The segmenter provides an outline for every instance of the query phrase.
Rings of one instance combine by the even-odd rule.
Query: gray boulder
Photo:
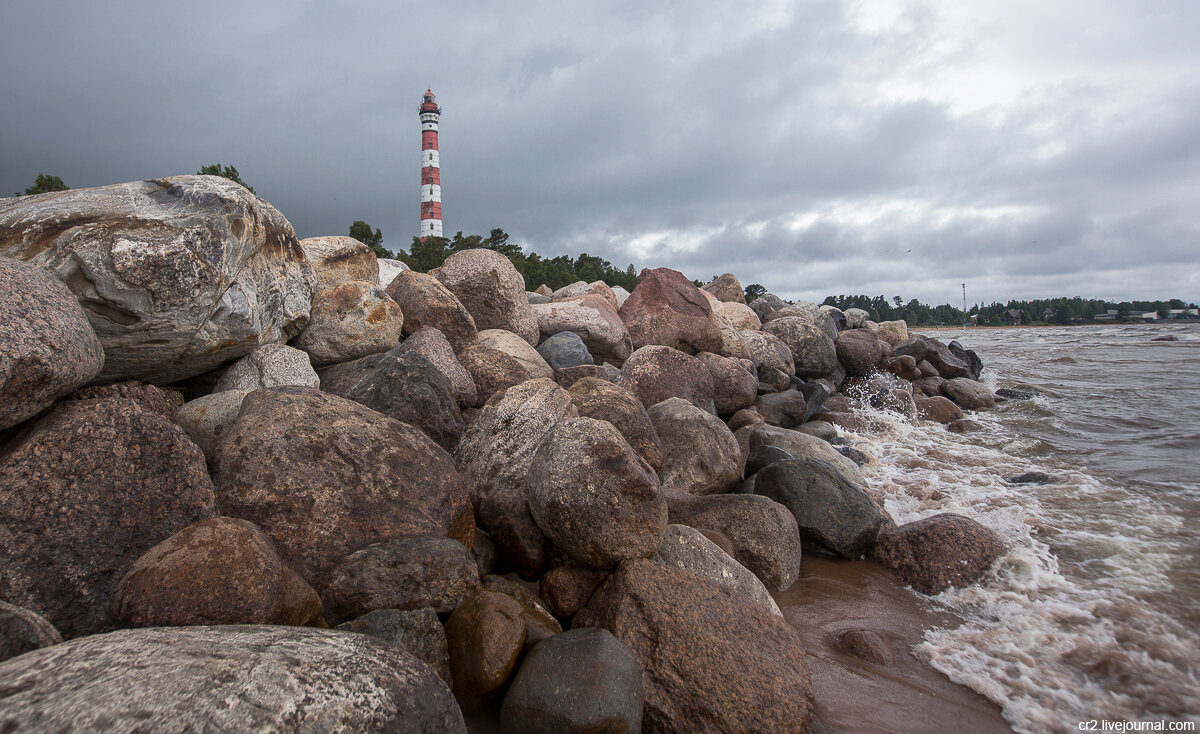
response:
[[[772,320],[764,324],[763,331],[777,336],[791,351],[795,366],[795,374],[802,377],[823,377],[833,373],[838,365],[834,341],[826,331],[802,317],[790,316]]]
[[[195,444],[200,447],[206,458],[211,460],[215,453],[217,447],[236,422],[243,400],[252,391],[248,390],[228,390],[201,397],[186,403],[172,416],[172,420],[184,430]]]
[[[539,342],[538,322],[530,308],[521,277],[507,257],[495,251],[486,249],[471,249],[453,253],[433,273],[471,314],[478,330],[501,329],[515,333],[533,347]]]
[[[663,455],[662,467],[659,474],[663,487],[670,492],[692,495],[727,493],[740,481],[744,464],[737,441],[725,423],[715,416],[680,398],[670,398],[651,407],[648,413],[662,445]]]
[[[299,243],[314,273],[318,290],[328,289],[348,281],[368,281],[380,285],[380,266],[376,256],[369,246],[350,236],[329,236],[302,239]]]
[[[539,345],[536,350],[553,370],[570,367],[594,364],[594,359],[579,335],[571,331],[561,331],[547,338]]]
[[[389,350],[397,345],[401,339],[404,317],[399,305],[376,284],[368,281],[348,281],[330,289],[319,291],[313,301],[310,322],[292,342],[294,346],[310,355],[313,363],[319,366],[342,362]]]
[[[307,353],[282,344],[267,344],[259,347],[230,366],[218,381],[214,389],[215,393],[233,390],[249,391],[262,388],[286,385],[294,385],[320,388],[320,381]]]
[[[699,531],[684,525],[674,524],[667,527],[662,544],[653,559],[661,563],[708,577],[750,599],[763,605],[774,614],[782,617],[782,613],[766,588],[758,578]]]
[[[883,518],[879,509],[863,489],[849,481],[837,468],[826,462],[807,458],[797,458],[774,462],[757,473],[754,488],[756,494],[773,499],[788,508],[796,519],[801,537],[848,559],[858,559],[870,548],[879,532]]]
[[[402,647],[419,660],[429,666],[449,687],[452,683],[446,635],[437,613],[431,607],[413,610],[383,609],[370,612],[351,621],[338,625],[337,629],[371,636]]]

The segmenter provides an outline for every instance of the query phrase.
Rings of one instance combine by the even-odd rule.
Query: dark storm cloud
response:
[[[1055,295],[1200,298],[1200,214],[1200,85],[1194,81],[1200,13],[1191,2],[1097,2],[1084,17],[1046,3],[891,3],[819,1],[798,3],[691,3],[663,11],[653,4],[415,3],[37,3],[8,8],[0,36],[2,118],[0,192],[22,190],[43,170],[80,187],[194,171],[208,162],[231,163],[306,236],[344,232],[354,218],[384,229],[386,246],[404,248],[417,228],[419,138],[415,107],[423,88],[432,85],[445,109],[441,133],[446,230],[482,233],[498,225],[541,254],[597,253],[620,265],[671,266],[699,279],[730,270],[789,298],[860,292],[956,302],[963,281],[972,301]]]

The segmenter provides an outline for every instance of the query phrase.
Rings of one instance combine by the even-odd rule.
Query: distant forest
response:
[[[844,309],[859,308],[868,312],[875,321],[904,320],[911,326],[957,325],[969,321],[982,325],[1045,323],[1064,324],[1091,322],[1098,316],[1113,321],[1136,319],[1139,312],[1156,312],[1160,318],[1166,318],[1169,311],[1197,307],[1182,300],[1114,302],[1079,297],[1007,301],[969,307],[966,314],[959,308],[946,304],[931,306],[914,299],[907,301],[898,296],[838,295],[826,297],[822,303]],[[533,252],[525,253],[520,245],[512,242],[506,232],[496,228],[486,236],[457,233],[451,238],[414,238],[408,252],[398,252],[394,256],[416,271],[426,272],[441,265],[452,254],[465,249],[488,248],[505,255],[522,275],[529,291],[545,283],[552,291],[577,281],[592,282],[598,280],[633,291],[639,271],[631,264],[622,270],[603,258],[583,253],[574,258],[563,255],[546,259]],[[745,289],[748,302],[767,291],[760,284],[747,284]],[[385,257],[393,255],[376,244],[377,253]]]

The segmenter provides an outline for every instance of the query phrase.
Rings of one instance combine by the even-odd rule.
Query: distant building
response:
[[[1098,321],[1114,321],[1118,316],[1118,311],[1114,309],[1108,309],[1104,314],[1096,314],[1093,318]]]
[[[1168,311],[1167,318],[1172,320],[1183,319],[1193,319],[1200,318],[1200,309],[1172,309]]]
[[[1019,325],[1023,323],[1024,315],[1023,310],[1017,309],[1009,309],[1004,312],[1002,317],[1005,321],[1014,325]]]
[[[422,133],[421,203],[420,238],[443,236],[438,131],[441,109],[437,103],[431,89],[427,89],[419,109]]]

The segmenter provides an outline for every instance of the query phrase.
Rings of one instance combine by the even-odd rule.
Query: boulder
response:
[[[877,337],[882,341],[886,342],[894,347],[910,337],[907,324],[904,320],[895,320],[891,321],[881,322],[877,331]]]
[[[550,298],[537,292],[530,292],[526,291],[526,296],[528,303],[532,306],[550,302]]]
[[[802,549],[795,518],[787,508],[766,497],[743,494],[729,494],[698,497],[668,497],[670,523],[686,525],[701,530],[715,530],[726,536],[732,545],[735,559],[758,577],[770,591],[779,592],[789,588],[796,580],[799,573]]]
[[[481,579],[481,587],[487,590],[504,594],[512,598],[520,604],[526,632],[524,650],[527,651],[539,642],[562,632],[561,624],[548,610],[540,599],[525,585],[508,578],[492,574]]]
[[[571,298],[554,300],[548,303],[532,305],[531,309],[537,320],[540,334],[542,338],[564,331],[573,332],[579,336],[592,354],[598,359],[607,359],[621,364],[632,352],[632,341],[629,333],[619,314],[615,301],[598,294],[588,293]]]
[[[945,345],[935,339],[921,336],[917,336],[903,341],[894,345],[893,356],[910,355],[917,361],[919,366],[922,361],[926,361],[936,370],[936,375],[925,375],[926,370],[922,369],[922,376],[938,376],[948,379],[958,377],[967,377],[970,371],[968,364]]]
[[[653,559],[667,566],[678,568],[709,578],[766,607],[771,613],[782,617],[782,613],[761,581],[698,530],[684,525],[672,524],[667,527],[662,544]]]
[[[522,366],[529,379],[545,377],[553,379],[554,371],[540,354],[521,337],[513,332],[501,329],[484,329],[478,333],[478,342],[480,346],[491,348],[511,356]]]
[[[397,347],[393,351],[398,354],[417,353],[425,357],[449,382],[456,401],[460,407],[475,406],[478,402],[478,394],[470,372],[459,362],[452,347],[443,333],[433,327],[424,327],[413,332]]]
[[[973,380],[978,380],[982,371],[983,367],[982,361],[974,350],[965,349],[958,341],[951,341],[947,346],[948,350],[961,361],[967,365],[967,373],[965,376]]]
[[[745,304],[745,297],[744,290],[736,276],[730,273],[725,273],[715,279],[702,288],[716,297],[719,301]]]
[[[392,282],[400,273],[410,271],[410,268],[402,262],[398,260],[383,258],[378,258],[377,260],[379,271],[378,284],[386,290]]]
[[[250,390],[230,390],[201,397],[186,403],[172,416],[172,420],[183,429],[194,443],[201,448],[206,458],[211,460],[215,453],[217,447],[236,422],[243,400]]]
[[[716,352],[722,356],[738,359],[750,360],[750,353],[747,347],[738,336],[738,330],[730,319],[725,316],[722,302],[706,291],[701,290],[700,293],[708,300],[711,309],[718,322],[722,338],[722,347]]]
[[[471,551],[480,574],[484,575],[490,573],[496,565],[497,555],[496,547],[490,535],[476,526]],[[479,518],[477,513],[477,523]]]
[[[499,487],[507,486],[524,490],[527,483],[530,463],[536,451],[560,422],[576,417],[577,413],[569,394],[550,379],[537,379],[523,382],[490,399],[468,426],[455,453],[457,464],[471,492],[472,502],[477,506],[483,498]]]
[[[514,669],[524,648],[526,632],[522,608],[518,602],[505,594],[480,589],[466,599],[451,615],[445,626],[455,696],[464,710],[471,711],[486,703],[505,683]]]
[[[206,372],[246,354],[260,344],[288,341],[308,323],[315,279],[289,222],[274,207],[228,179],[212,176],[180,176],[88,189],[81,189],[0,200],[0,256],[13,257],[49,269],[76,295],[106,353],[100,381],[136,379],[163,385]]]
[[[478,328],[471,314],[451,291],[436,278],[431,275],[409,271],[405,271],[398,274],[386,288],[386,293],[399,305],[404,317],[402,332],[405,337],[424,327],[432,327],[442,332],[457,354],[476,341]]]
[[[711,374],[703,362],[692,356],[671,347],[652,345],[638,348],[622,367],[622,384],[634,393],[644,406],[652,406],[664,400],[674,397],[685,399],[703,410],[715,413],[712,378]]]
[[[610,303],[614,310],[619,309],[620,305],[616,294],[612,287],[600,280],[589,283],[582,281],[577,281],[561,288],[551,294],[552,300],[561,301],[579,297],[585,295],[592,295],[599,296]]]
[[[635,350],[648,345],[666,346],[691,354],[702,351],[720,352],[723,342],[719,321],[707,298],[682,273],[666,268],[643,270],[632,294],[620,309],[620,316],[627,326]]]
[[[748,456],[745,472],[747,476],[752,476],[773,463],[787,459],[795,458],[791,453],[777,447],[763,444],[756,447]]]
[[[663,488],[673,493],[692,495],[718,494],[728,492],[740,481],[744,463],[737,442],[729,428],[717,417],[680,398],[670,398],[651,407],[647,412],[662,443],[663,461],[659,475]]]
[[[838,332],[846,330],[846,318],[843,312],[838,307],[823,304],[819,306],[819,310],[829,316],[832,320]]]
[[[742,303],[722,302],[721,311],[737,331],[748,330],[758,331],[761,327],[761,321],[758,316],[750,307]]]
[[[764,331],[739,331],[738,335],[751,352],[751,359],[761,368],[772,368],[789,376],[796,375],[793,355],[789,347],[778,337],[771,333]]]
[[[763,293],[748,303],[758,316],[762,319],[779,309],[787,305],[784,301],[774,294],[768,293]]]
[[[211,517],[193,524],[151,548],[130,567],[116,587],[110,606],[113,620],[125,627],[187,626],[231,624],[281,624],[302,625],[321,620],[322,612],[320,598],[294,571],[284,565],[268,537],[250,522],[228,517]]]
[[[427,608],[440,613],[450,612],[479,587],[479,574],[471,552],[458,541],[438,536],[407,536],[373,544],[348,555],[314,580],[314,585],[322,598],[329,623],[338,624],[379,609],[413,610]]]
[[[837,365],[836,349],[833,340],[824,330],[801,317],[791,316],[772,320],[764,324],[763,331],[776,336],[788,347],[792,354],[795,367],[795,374],[802,377],[822,377],[833,373]]]
[[[251,391],[260,388],[290,385],[320,388],[320,381],[310,362],[309,355],[303,351],[281,344],[264,344],[231,365],[218,380],[213,392],[223,392],[233,390]]]
[[[750,425],[756,425],[765,422],[762,415],[752,408],[747,408],[738,411],[728,419],[727,424],[730,429],[735,432],[742,427]]]
[[[183,394],[179,389],[161,387],[137,381],[122,381],[122,382],[84,387],[66,396],[63,400],[95,400],[117,398],[122,398],[134,400],[150,411],[170,419],[184,403]]]
[[[0,598],[45,616],[67,638],[98,632],[110,627],[108,606],[113,591],[124,572],[147,550],[195,521],[215,514],[214,495],[202,452],[179,427],[131,399],[64,401],[40,417],[6,445],[0,460],[0,536],[3,540],[3,561],[0,565]]]
[[[37,613],[0,600],[0,662],[40,648],[61,643],[63,638],[50,622]]]
[[[866,375],[875,369],[882,359],[882,351],[880,347],[880,341],[877,336],[869,331],[861,329],[844,331],[839,335],[835,343],[837,358],[845,368],[848,375],[857,376]]]
[[[213,479],[222,513],[253,521],[272,539],[285,562],[297,569],[304,578],[312,579],[354,551],[374,543],[408,535],[450,536],[468,546],[473,540],[474,523],[466,486],[447,453],[419,430],[349,400],[307,388],[283,387],[255,391],[245,398],[238,421],[220,445],[213,460]]]
[[[644,691],[643,728],[648,731],[722,731],[807,732],[812,715],[812,691],[801,637],[787,622],[764,607],[709,579],[646,559],[624,562],[597,591],[587,607],[598,625],[608,630],[630,649],[642,670]]]
[[[533,292],[548,298],[553,295],[553,291],[545,284],[540,284]]]
[[[885,528],[881,531],[871,552],[871,557],[892,571],[904,582],[922,593],[936,594],[952,586],[964,586],[979,580],[1006,551],[1005,546],[993,532],[970,518],[952,513],[943,513],[895,527]]]
[[[312,268],[316,280],[315,287],[319,290],[333,288],[347,281],[367,281],[380,285],[380,265],[377,257],[370,247],[355,238],[347,236],[328,236],[302,239],[298,242]]]
[[[944,378],[936,377],[923,377],[912,381],[914,392],[925,396],[932,397],[942,396],[942,387],[946,381]]]
[[[574,367],[561,368],[555,371],[555,380],[561,386],[568,389],[579,380],[588,377],[594,377],[619,386],[623,380],[621,371],[612,365],[607,363],[598,365],[582,365]]]
[[[435,275],[469,312],[479,330],[502,329],[516,334],[531,346],[536,346],[539,341],[538,325],[525,295],[524,285],[520,275],[507,257],[495,251],[487,249],[470,249],[453,253],[437,269]]]
[[[508,483],[497,487],[476,503],[477,523],[486,530],[500,556],[503,565],[525,579],[536,580],[549,565],[553,550],[553,546],[537,524],[530,511],[525,486]]]
[[[88,321],[88,317],[66,285],[42,268],[6,258],[0,258],[0,361],[0,431],[22,422],[48,407],[57,399],[81,387],[99,374],[104,363],[104,349]],[[0,243],[5,235],[0,227]]]
[[[843,312],[846,319],[846,329],[859,329],[864,328],[865,324],[870,318],[870,314],[865,310],[858,308],[849,308]]]
[[[457,359],[470,376],[476,389],[476,401],[473,407],[482,405],[497,394],[502,393],[509,388],[534,378],[526,366],[512,356],[502,351],[476,343],[458,352]]]
[[[617,428],[633,450],[657,472],[663,467],[663,447],[649,414],[635,395],[628,390],[596,377],[585,377],[572,384],[568,391],[579,416],[607,421]]]
[[[797,390],[790,389],[781,392],[765,394],[758,397],[755,408],[767,424],[784,428],[793,428],[804,422],[809,416],[809,406],[804,394]]]
[[[882,518],[881,512],[864,490],[850,481],[838,468],[827,462],[808,458],[794,458],[772,463],[756,474],[755,493],[772,499],[788,508],[796,519],[801,537],[835,553],[842,558],[857,559],[869,549],[880,529]]]
[[[295,347],[307,353],[317,366],[347,361],[388,350],[396,346],[401,338],[404,316],[398,304],[377,285],[368,281],[348,281],[330,289],[319,291],[313,300],[310,323],[292,342]]]
[[[984,425],[974,420],[966,419],[960,419],[952,422],[946,425],[947,430],[954,433],[966,433],[979,431],[984,429]]]
[[[403,648],[418,660],[426,664],[448,686],[452,685],[447,642],[445,631],[437,613],[431,607],[413,610],[383,609],[370,612],[351,621],[338,625],[337,629],[371,636]]]
[[[865,478],[854,462],[838,453],[829,443],[819,438],[797,431],[764,425],[756,427],[751,433],[749,439],[749,448],[751,452],[763,445],[775,446],[789,452],[796,458],[807,458],[820,460],[831,464],[844,474],[851,483],[861,487],[867,485]]]
[[[561,331],[545,339],[537,348],[537,352],[552,370],[556,371],[563,368],[594,364],[593,357],[579,335],[571,331]]]
[[[628,648],[605,629],[585,628],[565,632],[540,642],[525,656],[504,699],[500,712],[501,731],[511,734],[586,734],[590,732],[641,732],[643,698],[641,669]]]
[[[762,319],[764,324],[782,318],[799,318],[821,330],[831,341],[836,340],[838,335],[838,329],[831,314],[822,310],[817,304],[801,300],[778,309]]]
[[[612,286],[612,291],[617,301],[618,310],[627,301],[631,294],[624,288],[620,286]]]
[[[557,617],[564,619],[572,617],[585,606],[592,594],[608,575],[607,571],[600,569],[592,569],[582,566],[569,564],[553,568],[544,574],[539,581],[539,597],[543,599],[549,611]]]
[[[884,359],[881,365],[883,369],[902,379],[911,381],[919,378],[920,372],[917,367],[917,363],[912,356],[903,355],[889,357]]]
[[[528,498],[530,510],[539,527],[554,544],[576,563],[593,568],[611,568],[624,559],[648,557],[658,549],[667,520],[667,505],[658,493],[658,480],[653,471],[632,449],[612,424],[590,418],[571,418],[558,424],[530,462],[528,476]]]
[[[398,346],[385,354],[375,354],[352,361],[338,364],[323,370],[321,379],[323,391],[357,402],[382,414],[417,427],[444,449],[451,452],[457,444],[465,426],[449,380],[423,355],[414,351],[403,352]]]
[[[990,408],[995,405],[995,396],[987,387],[980,383],[965,377],[956,377],[948,380],[942,387],[943,393],[965,410],[978,410]]]
[[[737,360],[707,352],[700,352],[697,357],[707,369],[712,377],[714,406],[718,415],[729,416],[741,409],[753,405],[757,396],[758,382],[757,377],[749,371]]]
[[[150,732],[205,731],[253,732],[264,731],[346,731],[467,732],[462,717],[447,686],[425,665],[399,647],[365,636],[332,631],[280,626],[221,626],[124,630],[85,638],[38,650],[0,664],[0,679],[5,681],[7,695],[0,710],[0,731],[127,731]]]

